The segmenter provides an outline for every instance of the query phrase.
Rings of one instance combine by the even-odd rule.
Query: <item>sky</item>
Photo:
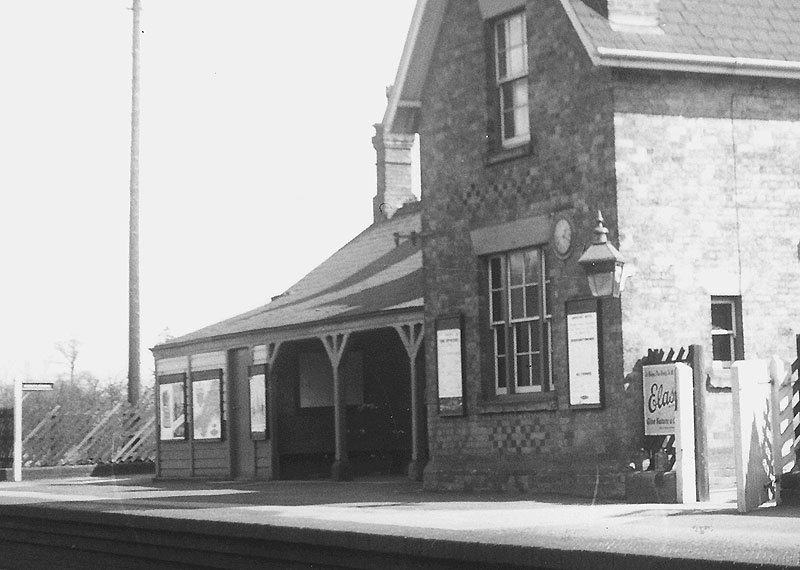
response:
[[[140,185],[142,378],[151,382],[153,363],[149,348],[163,339],[166,330],[175,337],[264,304],[286,289],[371,223],[375,180],[374,123],[381,121],[386,103],[385,88],[394,81],[415,0],[308,0],[302,3],[259,0],[142,0]],[[4,86],[0,93],[0,344],[0,382],[14,379],[45,380],[65,374],[69,367],[55,344],[78,340],[77,369],[102,379],[123,380],[127,377],[128,323],[128,242],[131,82],[131,0],[28,0],[4,2],[0,31],[0,70]]]

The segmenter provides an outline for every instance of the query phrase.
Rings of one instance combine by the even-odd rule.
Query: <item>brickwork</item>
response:
[[[531,148],[510,158],[493,152],[486,144],[493,122],[487,89],[486,32],[475,1],[449,2],[425,90],[421,127],[423,194],[424,261],[426,269],[426,353],[435,355],[435,321],[440,317],[460,313],[464,318],[466,384],[465,391],[465,417],[438,417],[436,382],[428,383],[430,461],[424,479],[427,488],[514,489],[623,496],[624,484],[619,474],[638,438],[634,411],[641,400],[624,381],[620,358],[607,358],[604,374],[606,381],[606,408],[601,411],[569,411],[566,389],[566,341],[564,305],[567,300],[589,295],[586,280],[576,261],[591,233],[597,208],[601,206],[611,228],[615,227],[613,176],[613,120],[608,71],[593,69],[559,4],[545,0],[527,3],[530,63]],[[506,409],[494,397],[484,262],[473,253],[469,230],[558,211],[569,211],[576,224],[576,253],[565,262],[549,258],[554,298],[553,320],[555,401],[548,410],[513,406]],[[602,308],[605,352],[622,355],[618,302],[606,301]],[[427,359],[427,376],[436,379],[435,357]]]
[[[800,233],[791,222],[800,212],[800,92],[789,82],[593,68],[558,2],[531,0],[527,3],[531,144],[512,153],[495,149],[492,77],[488,64],[488,25],[482,21],[476,1],[448,2],[423,96],[420,128],[422,169],[427,361],[430,462],[424,475],[427,488],[541,490],[622,498],[625,492],[624,472],[642,437],[641,360],[650,348],[703,344],[711,356],[710,296],[742,295],[746,357],[789,356],[800,315],[800,267],[797,249]],[[489,336],[485,262],[474,253],[470,230],[565,211],[575,222],[576,250],[566,262],[549,257],[553,307],[553,368],[555,396],[549,399],[494,395],[491,340]],[[576,260],[590,239],[597,208],[602,209],[611,235],[635,272],[620,300],[601,300],[604,408],[575,411],[568,404],[565,302],[589,295],[585,277]],[[457,314],[464,318],[465,416],[440,418],[437,406],[435,320]],[[712,488],[730,485],[730,393],[707,393]]]
[[[397,210],[407,203],[417,201],[412,189],[412,148],[415,140],[413,135],[394,133],[385,133],[382,124],[375,124],[376,133],[372,140],[376,153],[376,164],[377,190],[376,195],[373,199],[373,215],[376,222],[391,218]]]
[[[768,358],[775,353],[790,360],[800,320],[800,268],[797,246],[800,234],[796,221],[800,208],[800,89],[778,82],[733,81],[722,78],[706,79],[677,78],[672,82],[643,74],[620,74],[615,98],[620,111],[615,118],[620,247],[635,272],[622,298],[625,371],[631,370],[646,347],[697,344],[706,346],[707,368],[711,371],[711,296],[742,296],[744,350],[745,358]],[[712,489],[734,485],[730,392],[707,392],[709,457]],[[730,386],[722,374],[712,372],[712,384],[718,387]]]

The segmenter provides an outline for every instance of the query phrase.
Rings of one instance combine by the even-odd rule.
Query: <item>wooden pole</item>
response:
[[[333,378],[334,402],[335,455],[335,459],[332,469],[332,479],[338,481],[353,480],[353,474],[348,455],[346,432],[346,387],[347,379],[340,374],[340,366],[348,338],[349,333],[339,333],[325,336],[321,339],[331,362]]]
[[[394,327],[398,334],[406,350],[409,360],[412,433],[412,450],[411,461],[408,467],[408,477],[413,480],[422,480],[426,460],[425,445],[425,433],[424,429],[425,421],[424,390],[420,383],[417,373],[417,358],[423,337],[423,323],[418,323],[406,325],[398,325]]]
[[[133,0],[132,9],[133,15],[132,38],[132,88],[130,178],[129,250],[129,347],[128,370],[128,400],[132,405],[138,402],[140,389],[140,314],[139,275],[139,89],[139,71],[140,13],[141,7],[140,0]]]
[[[704,350],[702,345],[691,345],[691,363],[693,374],[695,458],[696,495],[697,501],[706,502],[710,500],[708,457],[708,446],[705,417],[705,379]]]

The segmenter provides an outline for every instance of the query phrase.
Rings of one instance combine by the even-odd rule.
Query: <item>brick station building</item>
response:
[[[400,310],[397,302],[311,319],[282,298],[231,328],[230,321],[154,348],[160,382],[191,382],[190,360],[200,351],[218,351],[220,370],[230,370],[230,351],[243,346],[267,363],[273,342],[327,346],[333,368],[343,353],[330,344],[330,335],[360,334],[361,346],[393,346],[397,363],[419,357],[421,370],[400,383],[426,381],[417,396],[402,388],[414,437],[405,445],[413,476],[423,476],[427,488],[531,490],[625,498],[625,473],[643,438],[641,361],[649,348],[704,345],[711,486],[730,486],[733,465],[728,368],[733,360],[793,354],[794,335],[800,331],[800,80],[800,7],[792,0],[419,0],[384,120],[377,130],[378,178],[375,224],[365,232],[384,247],[396,233],[405,237],[387,248],[422,248],[414,273],[420,295]],[[254,444],[265,465],[277,465],[279,457],[306,453],[314,435],[333,430],[335,437],[311,450],[345,462],[353,448],[353,416],[340,387],[312,424],[299,408],[269,407],[267,425],[279,425]],[[593,238],[598,211],[602,211],[610,240],[625,258],[625,288],[619,297],[594,298],[578,260]],[[189,438],[160,443],[160,474],[186,474],[203,444]],[[299,398],[301,350],[284,353],[267,399]],[[423,200],[406,209],[410,142],[419,134]],[[320,268],[308,277],[320,291],[343,279],[370,288],[335,262],[336,271]],[[588,316],[597,354],[581,349],[578,316]],[[218,476],[230,474],[236,447],[220,443]],[[391,364],[378,381],[394,382]],[[303,428],[289,444],[291,425]],[[281,477],[280,470],[268,468],[264,476]]]

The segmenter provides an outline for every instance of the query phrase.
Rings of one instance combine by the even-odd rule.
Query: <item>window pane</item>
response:
[[[720,330],[733,331],[733,317],[732,304],[724,303],[715,303],[711,305],[712,328]]]
[[[529,323],[530,328],[531,346],[532,351],[540,351],[540,330],[538,321],[536,322]]]
[[[729,362],[733,360],[731,346],[732,348],[732,339],[730,335],[724,334],[712,335],[713,360],[723,361],[727,361]]]
[[[509,44],[513,46],[523,44],[523,34],[524,14],[518,14],[508,18],[509,32]]]
[[[504,79],[507,75],[506,44],[505,22],[501,22],[495,27],[496,39],[495,47],[496,51],[496,55],[497,75],[498,79]]]
[[[514,103],[514,92],[513,83],[509,82],[503,84],[500,91],[501,97],[501,108],[504,113],[513,111]]]
[[[495,346],[494,350],[495,360],[495,375],[498,388],[506,388],[507,385],[505,364],[506,362],[506,331],[504,327],[495,327],[494,332]]]
[[[524,252],[525,264],[525,281],[527,284],[538,283],[540,271],[539,264],[539,250],[529,250]]]
[[[545,296],[545,314],[548,316],[552,315],[552,288],[549,283],[546,283]]]
[[[507,387],[506,373],[505,364],[506,361],[505,356],[498,356],[496,359],[496,373],[497,387],[503,389]]]
[[[523,288],[515,288],[511,290],[511,319],[520,319],[525,317],[524,311],[523,294]]]
[[[532,385],[541,386],[542,384],[541,379],[540,358],[540,354],[531,355],[531,369]]]
[[[506,21],[499,21],[495,28],[496,32],[496,44],[498,52],[505,51],[506,47]]]
[[[527,114],[528,102],[528,87],[527,78],[523,78],[513,82],[511,85],[513,86],[513,106],[518,109],[524,109]]]
[[[490,262],[490,285],[492,289],[497,289],[501,288],[502,284],[502,264],[500,258],[492,258]]]
[[[520,253],[514,253],[509,256],[510,264],[510,285],[515,286],[522,285],[524,276],[524,256]]]
[[[514,118],[515,114],[513,110],[503,114],[503,139],[513,139],[516,135],[515,121]]]
[[[503,299],[503,291],[496,291],[491,293],[491,299],[492,303],[491,308],[492,313],[491,316],[492,322],[500,322],[505,321],[505,315]]]
[[[514,128],[515,136],[524,136],[529,134],[529,124],[528,107],[516,108],[514,111]]]
[[[517,354],[525,353],[530,351],[529,336],[529,323],[521,323],[515,326],[515,349]]]
[[[508,77],[515,77],[526,73],[526,52],[523,46],[515,47],[506,52],[506,58],[508,67],[507,72]]]
[[[516,363],[517,361],[517,385],[522,387],[531,385],[530,374],[531,369],[530,366],[530,357],[527,355],[517,356]]]
[[[526,317],[532,318],[535,317],[539,317],[540,312],[538,292],[540,288],[536,285],[525,286],[526,308]]]
[[[551,332],[550,327],[550,323],[546,321],[545,325],[542,349],[542,359],[543,385],[545,390],[549,390],[552,383],[551,380],[550,363],[551,359],[550,350],[550,338]]]

